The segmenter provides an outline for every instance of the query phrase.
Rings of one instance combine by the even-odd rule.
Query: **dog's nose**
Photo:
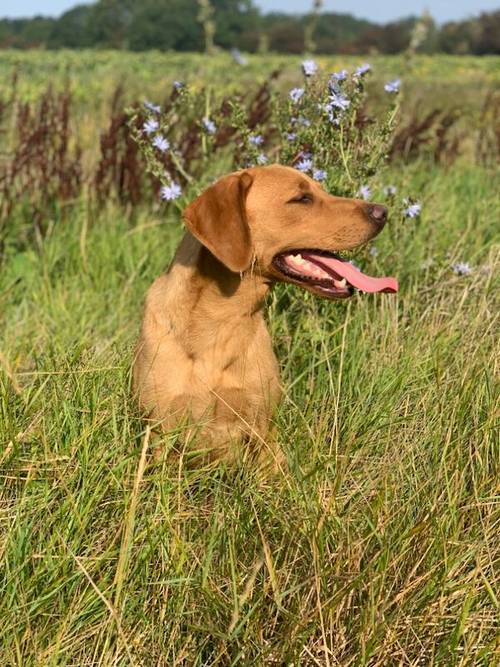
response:
[[[367,209],[368,215],[372,221],[378,225],[383,226],[387,219],[387,209],[384,205],[374,204],[373,205],[369,205]]]

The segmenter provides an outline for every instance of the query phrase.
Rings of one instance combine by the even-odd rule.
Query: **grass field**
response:
[[[280,440],[290,464],[290,475],[262,486],[247,473],[185,469],[152,460],[146,430],[130,397],[130,366],[146,288],[168,263],[182,232],[178,212],[142,207],[132,215],[113,204],[98,211],[84,199],[72,203],[70,215],[48,220],[46,239],[6,256],[0,274],[0,665],[31,666],[152,665],[407,666],[498,665],[498,636],[500,544],[498,407],[499,219],[498,169],[479,165],[468,154],[443,167],[422,158],[405,165],[392,163],[380,175],[378,189],[389,182],[418,197],[423,206],[421,219],[391,222],[375,244],[379,254],[362,253],[363,265],[375,273],[399,276],[400,294],[356,297],[347,304],[321,301],[294,287],[277,286],[268,304],[269,321],[287,392],[277,419]],[[437,58],[419,61],[411,85],[438,94],[467,80],[482,89],[495,84],[495,60]],[[32,94],[55,55],[5,54],[5,64],[24,57],[32,77],[20,85],[21,94]],[[129,70],[136,92],[166,58],[172,71],[184,66],[180,56],[140,55],[141,81]],[[80,107],[88,122],[81,130],[96,135],[87,98]],[[222,84],[226,61],[218,60],[211,75]],[[469,263],[472,272],[460,276],[450,268],[458,262]],[[386,71],[398,69],[400,61],[384,59]],[[64,73],[64,57],[60,54],[58,80]]]

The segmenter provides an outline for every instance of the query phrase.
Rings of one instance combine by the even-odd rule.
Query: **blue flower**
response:
[[[358,197],[359,195],[362,199],[366,200],[370,199],[371,195],[372,194],[370,189],[369,186],[364,184],[365,185],[361,185],[358,191]]]
[[[173,83],[173,88],[178,91],[185,87],[185,86],[184,82],[177,80],[176,79]]]
[[[303,72],[306,77],[310,77],[312,76],[317,72],[318,68],[317,64],[314,60],[310,59],[309,59],[302,61],[302,68]]]
[[[296,103],[300,100],[304,93],[305,92],[303,88],[292,88],[294,89],[290,90],[289,95],[290,99],[295,103]]]
[[[262,135],[250,135],[248,140],[251,145],[255,146],[259,146],[263,144],[264,143],[264,139]]]
[[[290,132],[286,134],[286,137],[289,142],[293,142],[297,140],[297,134],[293,132]]]
[[[384,90],[389,93],[398,93],[399,91],[400,86],[401,82],[400,79],[396,79],[389,82],[384,85]]]
[[[371,71],[371,65],[367,63],[364,63],[356,68],[356,69],[353,76],[357,77],[361,77],[363,76],[370,71]]]
[[[324,181],[327,177],[327,172],[323,170],[319,169],[314,169],[312,175],[314,180],[319,181]]]
[[[343,111],[347,109],[350,105],[350,101],[344,94],[338,93],[333,92],[329,97],[329,102],[327,106],[331,111],[331,107],[334,107],[340,109]]]
[[[232,48],[234,49],[231,49],[230,53],[233,59],[238,65],[242,66],[246,66],[248,62],[247,60],[237,48]]]
[[[406,199],[402,202],[407,206],[403,211],[404,217],[415,218],[419,216],[421,212],[421,205],[419,202],[411,203]]]
[[[297,124],[306,127],[310,127],[311,123],[311,121],[306,118],[302,116],[298,117],[291,117],[290,120],[291,124],[293,125]]]
[[[161,199],[167,201],[172,201],[180,197],[182,193],[181,186],[174,182],[171,182],[170,185],[165,185],[161,187],[160,193]]]
[[[216,124],[210,118],[206,117],[202,119],[202,124],[206,131],[210,134],[215,134],[217,130]]]
[[[306,172],[310,171],[313,167],[313,162],[311,161],[313,160],[308,157],[303,157],[295,166],[296,169],[302,172]]]
[[[144,106],[148,111],[159,114],[161,112],[161,108],[160,106],[148,101],[144,101]]]
[[[159,127],[159,124],[157,120],[153,119],[149,119],[144,123],[143,127],[143,131],[148,135],[153,133],[157,131]]]
[[[345,80],[348,74],[347,70],[343,69],[338,72],[335,72],[331,75],[330,82],[336,82]]]
[[[473,269],[468,262],[458,262],[452,265],[451,266],[451,267],[454,273],[460,276],[464,275],[468,275],[472,273]]]
[[[159,134],[160,135],[156,135],[152,142],[154,147],[158,149],[161,152],[165,152],[170,148],[170,144],[168,140],[166,138]]]
[[[397,187],[392,185],[387,185],[383,190],[384,194],[388,196],[394,196],[397,192]]]
[[[268,161],[268,157],[264,154],[262,153],[258,155],[256,160],[257,162],[257,164],[262,165],[266,164]]]

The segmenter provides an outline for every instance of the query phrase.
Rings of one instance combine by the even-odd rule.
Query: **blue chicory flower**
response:
[[[168,140],[163,136],[159,134],[157,135],[156,135],[152,142],[154,147],[156,148],[161,152],[165,152],[170,148],[170,144]]]
[[[318,66],[316,62],[315,61],[311,59],[307,59],[302,62],[302,68],[303,72],[306,77],[310,77],[314,75],[317,71],[318,70]]]
[[[331,75],[330,82],[336,82],[345,80],[348,74],[347,70],[343,69],[338,72],[335,72]]]
[[[168,185],[163,185],[160,192],[161,199],[167,201],[172,201],[180,197],[182,193],[181,186],[174,182],[172,182]]]
[[[215,125],[214,121],[207,117],[206,117],[202,119],[202,124],[206,131],[210,134],[214,134],[217,130],[216,123]]]
[[[403,211],[404,216],[410,218],[415,218],[419,216],[421,212],[421,205],[419,202],[411,203],[406,199],[402,202],[407,206]]]
[[[328,110],[331,110],[331,106],[342,110],[343,111],[347,109],[350,105],[350,101],[344,94],[338,93],[333,92],[329,97],[329,102],[327,105]]]
[[[313,172],[312,176],[314,180],[319,181],[324,181],[327,177],[327,173],[325,170],[319,169],[314,169]]]
[[[384,90],[389,93],[398,93],[400,88],[401,80],[399,79],[395,79],[391,81],[390,81],[384,85]]]
[[[173,88],[178,91],[185,87],[185,86],[184,82],[177,80],[176,79],[173,83]]]
[[[372,69],[370,64],[366,63],[364,63],[356,68],[356,69],[353,76],[355,77],[359,77],[363,76],[367,73]]]
[[[287,141],[292,142],[296,141],[297,139],[297,134],[293,132],[290,132],[286,134]]]
[[[310,171],[313,167],[313,163],[311,158],[309,157],[303,157],[299,162],[295,164],[295,168],[300,171],[305,173],[306,172]]]
[[[250,135],[249,138],[249,143],[254,146],[259,146],[263,144],[264,143],[264,139],[262,135]]]
[[[268,161],[268,157],[264,154],[262,153],[258,155],[256,160],[257,162],[257,164],[262,165],[266,164]]]
[[[364,184],[362,185],[361,185],[358,191],[358,195],[363,199],[366,200],[370,199],[371,195],[371,190],[368,185]]]
[[[471,274],[473,271],[473,269],[468,262],[458,262],[453,264],[452,263],[451,267],[454,273],[460,276],[467,275]]]
[[[304,94],[305,90],[302,88],[292,88],[294,89],[290,90],[289,95],[290,99],[295,103],[296,103],[301,99]]]
[[[153,133],[157,131],[159,127],[159,124],[157,120],[153,119],[149,119],[144,123],[143,127],[143,131],[148,135]]]
[[[397,187],[393,185],[387,185],[383,190],[384,194],[388,196],[394,196],[397,192]]]
[[[148,111],[159,114],[161,111],[161,107],[149,101],[144,101],[144,106]]]

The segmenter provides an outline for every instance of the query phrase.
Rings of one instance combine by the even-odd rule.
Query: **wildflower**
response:
[[[249,143],[254,146],[259,146],[263,144],[264,140],[264,139],[262,135],[251,135],[249,138]]]
[[[340,109],[343,111],[347,109],[350,105],[350,102],[346,96],[340,93],[333,92],[329,97],[329,102],[327,108],[329,107],[329,111],[333,107]]]
[[[185,86],[184,82],[177,80],[176,79],[173,83],[173,88],[178,91],[185,87]]]
[[[215,134],[215,133],[217,129],[216,124],[210,118],[206,117],[202,119],[202,124],[206,131],[210,134]]]
[[[403,211],[404,217],[415,218],[419,216],[421,212],[421,205],[419,202],[411,203],[406,199],[402,202],[407,206]]]
[[[455,274],[460,276],[472,274],[473,269],[468,262],[458,262],[451,265],[451,268]]]
[[[361,185],[359,189],[357,194],[363,199],[366,200],[370,199],[372,193],[368,185],[364,184],[365,185]]]
[[[182,193],[181,187],[176,183],[172,181],[169,185],[165,185],[161,187],[160,193],[161,199],[167,201],[172,201],[180,197]]]
[[[347,70],[343,69],[338,72],[335,72],[331,75],[330,80],[331,83],[336,82],[345,80],[348,74]]]
[[[401,82],[399,78],[394,80],[390,81],[384,85],[384,90],[389,93],[398,93],[399,91],[400,86]]]
[[[361,77],[363,76],[370,71],[371,71],[371,65],[367,63],[364,63],[356,68],[356,69],[353,76],[356,77]]]
[[[154,147],[156,148],[161,152],[165,152],[170,148],[170,144],[168,140],[163,136],[159,134],[157,135],[156,135],[152,142]]]
[[[422,262],[421,267],[422,270],[426,270],[433,266],[435,262],[433,258],[428,258]]]
[[[318,169],[314,169],[313,172],[313,179],[317,181],[324,181],[327,177],[327,172],[324,170]]]
[[[144,123],[143,127],[143,131],[148,135],[153,133],[157,131],[159,127],[159,124],[157,120],[153,119],[149,119]]]
[[[377,247],[375,246],[371,246],[369,250],[370,255],[373,257],[377,257],[379,253],[379,251]]]
[[[148,111],[159,114],[161,111],[161,107],[149,101],[144,101],[144,106]]]
[[[384,194],[388,196],[394,196],[397,192],[397,187],[392,185],[387,185],[383,190]]]
[[[247,60],[237,48],[232,48],[234,49],[231,49],[230,53],[233,59],[237,64],[241,66],[245,66],[249,63],[248,62]]]
[[[294,125],[296,124],[301,125],[305,127],[310,127],[311,123],[309,120],[302,116],[298,117],[291,117],[290,120],[291,124]]]
[[[286,134],[286,137],[289,142],[293,142],[297,140],[297,134],[293,132],[290,132]]]
[[[262,153],[257,156],[257,164],[262,165],[266,164],[268,161],[268,159],[266,155]]]
[[[294,88],[289,92],[289,96],[292,101],[292,102],[296,103],[300,100],[304,93],[305,92],[303,88]]]
[[[310,59],[309,59],[302,61],[302,68],[303,72],[306,77],[310,77],[312,76],[317,72],[318,68],[317,64],[314,60]]]
[[[310,171],[313,167],[313,163],[310,157],[303,157],[295,166],[296,169],[302,172],[306,172]]]

